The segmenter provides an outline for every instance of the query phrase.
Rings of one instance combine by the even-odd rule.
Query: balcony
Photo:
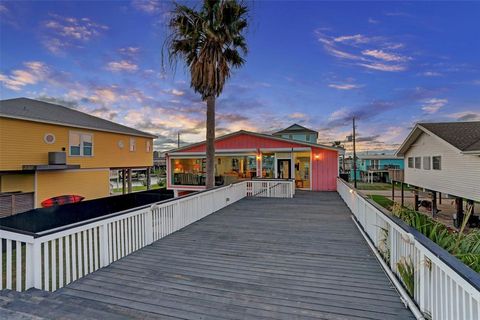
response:
[[[400,170],[400,166],[398,165],[371,165],[367,166],[367,171],[381,171],[396,170]]]

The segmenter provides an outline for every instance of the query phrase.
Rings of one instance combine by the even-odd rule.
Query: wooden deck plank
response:
[[[151,315],[192,319],[261,319],[413,319],[413,315],[406,309],[369,248],[351,220],[349,211],[336,193],[299,192],[294,199],[249,198],[240,201],[211,215],[68,286],[54,294],[96,301],[106,305],[141,311]]]
[[[74,282],[52,294],[39,291],[4,295],[4,302],[0,304],[0,314],[5,315],[25,313],[26,317],[44,315],[51,319],[275,319],[324,319],[333,320],[356,319],[415,319],[410,311],[405,308],[372,252],[351,220],[350,212],[337,193],[300,192],[292,199],[247,198],[225,208],[175,233]]]

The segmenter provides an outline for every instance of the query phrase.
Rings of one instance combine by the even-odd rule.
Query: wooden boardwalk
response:
[[[247,198],[225,208],[220,211],[71,284],[52,294],[37,291],[21,294],[16,298],[10,293],[11,302],[0,303],[0,317],[7,318],[15,312],[22,312],[23,319],[32,319],[36,316],[48,318],[83,319],[315,319],[415,319],[405,307],[351,219],[349,212],[337,193],[298,192],[294,199]]]

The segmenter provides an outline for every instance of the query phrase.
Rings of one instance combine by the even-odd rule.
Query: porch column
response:
[[[147,179],[146,183],[147,183],[146,189],[149,190],[150,190],[151,178],[150,174],[151,168],[152,167],[147,167],[146,174],[146,181]]]
[[[127,169],[128,173],[128,193],[131,193],[132,191],[132,169],[130,168]]]
[[[257,174],[257,178],[261,178],[262,176],[262,155],[259,149],[257,149],[256,156],[256,160],[257,168],[256,172]]]
[[[125,194],[126,192],[126,170],[124,169],[121,170],[122,174],[122,194]]]

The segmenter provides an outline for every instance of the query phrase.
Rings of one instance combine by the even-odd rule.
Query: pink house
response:
[[[236,132],[219,137],[215,141],[215,149],[216,153],[215,166],[216,185],[227,185],[239,180],[259,178],[276,179],[295,179],[296,188],[317,191],[335,191],[338,172],[338,156],[342,149],[304,141],[299,141],[276,136],[240,130]],[[176,194],[183,191],[195,191],[205,189],[205,142],[200,142],[166,152],[167,170],[167,188],[175,190]]]

